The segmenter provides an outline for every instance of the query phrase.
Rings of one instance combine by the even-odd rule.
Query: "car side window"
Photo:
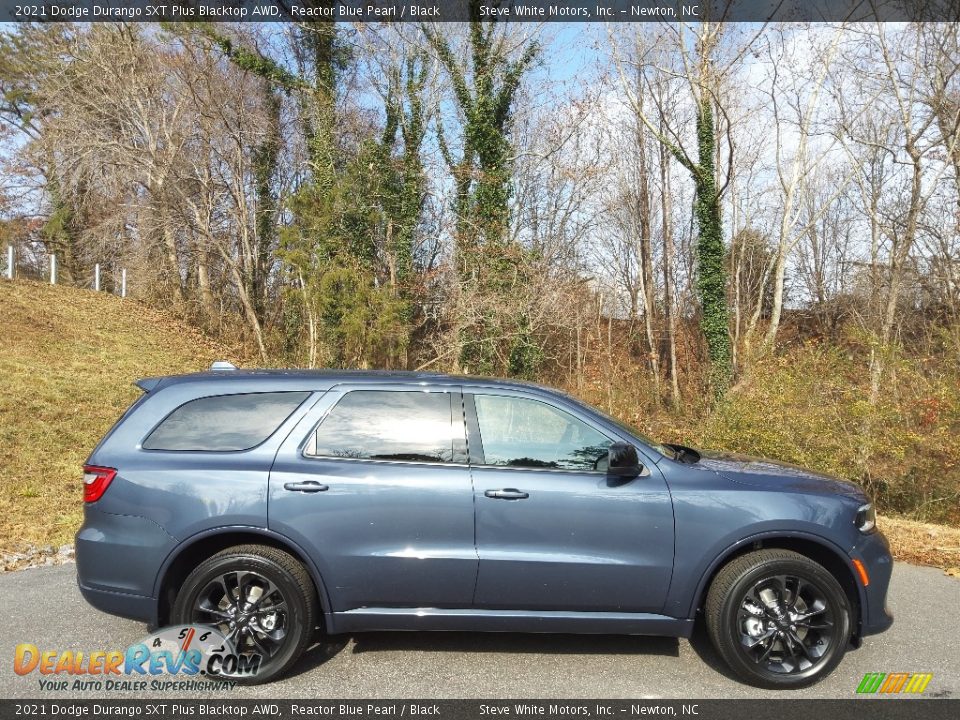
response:
[[[445,463],[453,462],[453,432],[451,394],[446,392],[400,391],[373,391],[359,390],[346,393],[329,412],[311,438],[305,451],[308,456],[321,457]]]
[[[261,443],[274,433],[277,429],[310,394],[309,392],[267,392],[201,397],[183,404],[166,417],[143,442],[142,447],[147,450],[193,451],[217,452],[247,450]]]
[[[578,470],[603,470],[599,466],[604,460],[612,440],[570,414],[540,401],[517,397],[489,395],[475,395],[474,400],[484,454],[485,464],[514,467]]]

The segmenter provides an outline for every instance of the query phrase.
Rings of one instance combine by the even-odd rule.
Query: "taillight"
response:
[[[114,478],[117,472],[117,469],[87,465],[84,468],[84,502],[95,502],[100,499]]]

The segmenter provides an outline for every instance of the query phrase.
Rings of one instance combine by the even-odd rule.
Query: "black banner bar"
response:
[[[828,717],[832,720],[862,718],[872,720],[949,720],[960,717],[960,699],[914,699],[875,696],[845,700],[801,700],[786,695],[782,700],[667,700],[649,699],[627,700],[355,700],[188,700],[168,699],[146,700],[0,700],[0,718],[97,718],[103,720],[149,717],[159,720],[231,720],[245,718],[263,718],[275,720],[302,720],[306,718],[358,718],[384,720],[425,720],[432,717],[447,720],[483,720],[489,718],[541,718],[545,720],[569,720],[573,718],[589,718],[596,720],[672,717],[684,717],[693,720],[739,720],[750,717],[784,720],[808,720],[812,717]]]
[[[796,21],[807,22],[877,21],[884,22],[924,21],[960,21],[960,0],[482,0],[475,2],[468,0],[59,0],[34,2],[13,0],[0,0],[0,22],[58,21],[139,22],[161,21],[168,22],[461,22],[474,18],[511,22],[618,22],[699,21],[734,22]]]

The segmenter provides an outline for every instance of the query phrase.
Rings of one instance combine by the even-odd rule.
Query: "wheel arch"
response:
[[[153,626],[163,626],[167,624],[174,599],[183,582],[192,570],[205,559],[231,546],[251,543],[269,546],[288,553],[299,561],[307,570],[313,583],[325,625],[329,628],[331,608],[329,597],[318,569],[303,550],[289,538],[264,528],[249,526],[230,526],[203,531],[183,541],[166,558],[157,575],[154,590],[156,601],[156,612]]]
[[[855,642],[859,641],[866,597],[864,589],[857,581],[851,559],[837,546],[824,538],[803,532],[768,532],[747,537],[728,547],[708,566],[697,587],[690,610],[691,618],[702,610],[711,584],[719,571],[731,561],[749,552],[761,549],[778,549],[791,550],[805,556],[823,566],[837,579],[846,594],[851,607]]]

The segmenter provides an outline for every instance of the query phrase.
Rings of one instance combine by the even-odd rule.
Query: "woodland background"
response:
[[[55,254],[61,283],[89,288],[98,262],[104,290],[115,291],[124,267],[132,300],[167,311],[254,365],[415,369],[524,378],[562,387],[662,439],[778,457],[853,479],[877,496],[883,510],[926,521],[960,524],[960,55],[957,25],[556,25],[500,24],[476,19],[470,23],[434,25],[26,24],[0,31],[0,246],[14,245],[17,277],[43,279]]]

